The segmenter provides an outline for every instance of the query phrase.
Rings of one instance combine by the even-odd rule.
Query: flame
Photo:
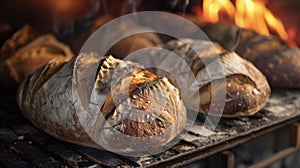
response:
[[[266,2],[257,0],[235,0],[235,5],[229,0],[203,0],[202,11],[199,7],[194,9],[194,12],[202,19],[206,21],[215,23],[221,21],[225,22],[229,20],[223,20],[219,17],[225,14],[229,19],[230,21],[234,22],[238,26],[244,28],[252,29],[258,33],[266,35],[270,35],[270,30],[274,31],[284,40],[288,41],[289,37],[287,32],[281,20],[274,16],[270,10],[266,6]]]
[[[203,3],[203,18],[208,21],[215,23],[219,21],[219,13],[222,9],[223,10],[230,16],[234,16],[235,10],[235,8],[232,3],[228,0],[204,0]]]

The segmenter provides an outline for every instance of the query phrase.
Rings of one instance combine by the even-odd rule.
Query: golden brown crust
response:
[[[82,54],[66,63],[63,61],[52,61],[42,68],[38,70],[20,85],[18,103],[23,114],[27,118],[35,125],[51,135],[62,140],[82,145],[98,148],[110,149],[121,153],[140,152],[146,152],[149,140],[152,148],[159,149],[165,145],[181,132],[185,126],[186,118],[186,110],[180,98],[179,91],[165,78],[160,78],[144,69],[142,65],[128,61],[124,61],[116,59],[111,56],[105,57],[101,57],[94,53]],[[123,137],[140,138],[136,141],[132,141],[128,145]],[[94,110],[90,111],[85,109],[84,101],[81,100],[86,98],[90,99],[87,106]],[[92,89],[82,90],[81,86],[85,86]],[[101,89],[102,86],[112,87],[112,89]],[[80,81],[86,84],[81,85]],[[93,70],[98,70],[98,72],[93,72]],[[78,91],[82,91],[80,96]]]
[[[276,52],[273,56],[270,55],[260,56],[254,61],[253,62],[267,77],[272,87],[300,88],[300,72],[299,74],[300,67],[300,62],[299,58],[300,54],[300,49],[298,48],[285,48],[287,49],[280,50]]]
[[[283,87],[296,88],[300,87],[300,77],[299,73],[300,67],[300,50],[298,47],[294,48],[290,47],[286,42],[277,37],[273,36],[269,36],[261,35],[251,30],[239,28],[234,25],[220,24],[216,24],[214,25],[210,25],[203,28],[204,32],[214,41],[219,43],[228,50],[232,50],[236,51],[239,55],[251,62],[260,70],[266,75],[267,79],[272,87]]]
[[[212,100],[213,96],[215,98],[214,102],[225,102],[223,113],[219,113],[221,109],[221,103],[214,104],[212,108],[220,110],[214,110],[209,114],[218,115],[222,114],[222,117],[235,117],[252,115],[259,111],[266,103],[270,94],[270,88],[265,77],[258,69],[253,66],[253,64],[245,60],[233,52],[228,52],[223,49],[221,49],[219,45],[204,41],[198,40],[184,39],[186,43],[178,40],[170,41],[165,47],[182,57],[191,68],[198,81],[200,100],[200,112],[208,113],[211,107]],[[208,72],[206,67],[208,67],[217,61],[219,61],[224,69],[224,79],[226,79],[226,84],[223,82],[222,77],[213,79],[212,77],[207,79],[203,76],[209,77],[208,73],[212,74],[215,72]],[[193,103],[189,102],[185,102],[187,108],[194,107]],[[226,97],[222,101],[222,94],[225,89],[226,91]],[[214,86],[215,93],[212,93],[212,86]],[[192,84],[187,83],[188,86],[192,87]],[[198,100],[195,96],[192,100]],[[196,50],[192,50],[191,46]],[[185,90],[181,90],[181,92],[185,92]]]
[[[22,28],[15,33],[13,35],[10,39],[7,40],[1,48],[0,51],[0,61],[2,61],[8,58],[13,54],[19,49],[24,46],[28,43],[34,39],[39,35],[36,30],[34,30],[31,26],[27,25],[24,25]]]
[[[300,62],[299,58],[300,54],[300,48],[292,48],[287,45],[284,41],[276,37],[272,36],[265,36],[256,34],[247,38],[244,34],[248,34],[252,31],[242,29],[241,38],[243,42],[239,44],[236,50],[239,53],[246,59],[252,62],[266,75],[269,82],[272,87],[285,87],[296,88],[300,87],[300,74],[298,73],[300,69]]]
[[[67,60],[74,56],[69,47],[62,43],[56,40],[55,36],[49,35],[45,35],[39,36],[35,33],[31,27],[26,25],[2,46],[0,54],[1,59],[0,62],[0,74],[1,78],[5,78],[6,80],[0,84],[0,87],[10,88],[14,88],[23,80],[30,75],[37,69],[46,64],[49,60],[56,59]]]

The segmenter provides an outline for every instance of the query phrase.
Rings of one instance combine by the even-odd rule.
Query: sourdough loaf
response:
[[[174,85],[179,86],[180,91],[183,96],[183,100],[187,109],[195,110],[205,114],[215,115],[223,117],[234,117],[249,116],[258,112],[267,103],[270,93],[270,87],[264,75],[250,62],[240,57],[237,53],[228,51],[224,49],[218,44],[203,40],[183,39],[169,41],[163,48],[165,50],[153,50],[147,51],[150,60],[143,59],[143,54],[134,56],[134,60],[138,62],[150,63],[149,67],[153,66],[162,68],[153,68],[153,72],[162,76],[167,76]]]
[[[22,112],[26,118],[39,128],[51,135],[59,139],[73,143],[108,150],[119,153],[151,153],[151,149],[156,150],[161,149],[181,132],[185,126],[186,120],[186,111],[180,97],[178,89],[173,86],[166,78],[161,78],[144,69],[142,65],[128,61],[124,61],[116,59],[111,56],[100,56],[94,53],[83,53],[67,62],[63,60],[58,59],[50,61],[47,65],[36,71],[21,84],[18,94],[18,103]]]
[[[245,29],[240,28],[234,25],[220,24],[216,24],[203,27],[203,29],[212,40],[217,42],[227,49],[235,51],[241,56],[254,64],[266,77],[272,87],[299,88],[300,86],[300,76],[299,72],[300,68],[300,51],[299,47],[291,47],[284,41],[278,37],[274,36],[259,35],[259,34],[251,30]]]
[[[3,45],[0,50],[0,72],[1,80],[0,87],[5,88],[16,88],[20,82],[33,73],[37,69],[44,65],[53,59],[62,59],[69,60],[74,55],[68,46],[58,41],[53,35],[49,34],[41,35],[35,31],[31,26],[25,25],[18,31],[8,40]]]

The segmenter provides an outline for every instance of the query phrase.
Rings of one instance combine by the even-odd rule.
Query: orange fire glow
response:
[[[235,0],[235,5],[229,0],[203,0],[202,11],[200,7],[196,7],[194,10],[195,14],[199,16],[202,19],[206,21],[215,23],[221,21],[226,22],[231,21],[235,23],[239,27],[251,29],[255,31],[260,34],[269,35],[271,30],[275,32],[284,40],[288,40],[289,38],[287,33],[282,22],[276,17],[272,13],[269,9],[267,9],[265,1],[260,0]]]

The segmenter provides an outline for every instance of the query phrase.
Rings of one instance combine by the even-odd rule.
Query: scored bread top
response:
[[[71,59],[69,62],[52,61],[29,77],[20,87],[18,103],[23,114],[27,118],[35,125],[54,137],[70,142],[92,147],[109,149],[118,153],[145,152],[150,148],[159,149],[173,139],[182,131],[185,126],[186,118],[186,110],[182,102],[178,89],[173,86],[166,78],[161,78],[144,69],[142,65],[128,61],[124,61],[116,59],[111,56],[100,56],[94,53],[82,53],[76,58]],[[129,145],[125,142],[134,137],[139,139],[132,142]],[[43,74],[48,77],[42,79]]]

